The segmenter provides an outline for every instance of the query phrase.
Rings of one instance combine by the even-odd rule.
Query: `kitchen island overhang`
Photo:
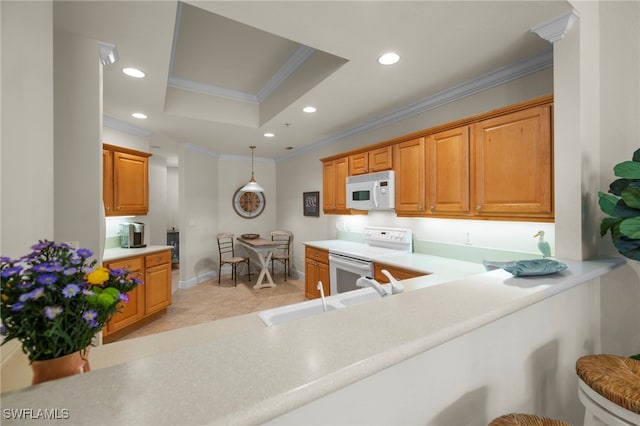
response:
[[[83,424],[99,418],[106,424],[184,424],[263,423],[311,403],[493,322],[601,276],[623,265],[621,258],[584,261],[563,260],[569,267],[568,271],[544,277],[516,278],[503,270],[486,272],[383,299],[272,327],[257,327],[207,342],[185,340],[181,349],[95,370],[90,373],[2,394],[3,408],[38,407],[68,408],[71,414],[68,424]],[[424,277],[403,281],[417,286]]]

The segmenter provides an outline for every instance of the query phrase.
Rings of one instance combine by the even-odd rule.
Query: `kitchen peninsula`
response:
[[[542,379],[556,381],[552,394],[572,398],[557,410],[574,413],[579,403],[573,390],[573,361],[593,344],[593,307],[598,296],[599,277],[622,266],[622,258],[585,261],[562,260],[570,269],[544,277],[516,278],[501,269],[474,275],[272,327],[264,327],[256,313],[95,348],[92,355],[93,372],[2,394],[3,408],[67,408],[71,414],[66,424],[86,424],[100,418],[101,424],[222,424],[295,423],[314,421],[321,423],[407,423],[436,424],[464,413],[463,404],[479,395],[483,404],[478,422],[509,409],[532,409],[531,394],[539,388],[528,372],[534,368],[539,374],[552,373]],[[405,286],[418,286],[430,276],[404,280]]]

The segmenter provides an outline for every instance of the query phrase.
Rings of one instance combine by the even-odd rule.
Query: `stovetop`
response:
[[[330,253],[352,257],[367,261],[375,260],[377,258],[389,255],[412,251],[412,233],[410,229],[400,228],[370,227],[366,227],[363,233],[364,239],[364,243],[337,240],[335,245],[329,249]]]

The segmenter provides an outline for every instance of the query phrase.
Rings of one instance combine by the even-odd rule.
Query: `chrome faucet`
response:
[[[327,309],[325,297],[322,282],[320,281],[318,281],[317,288],[320,292],[321,299],[323,308],[323,312],[327,312]]]
[[[356,285],[360,287],[370,287],[374,289],[379,293],[381,297],[387,297],[390,293],[386,289],[381,286],[379,282],[371,277],[364,276],[357,278]]]

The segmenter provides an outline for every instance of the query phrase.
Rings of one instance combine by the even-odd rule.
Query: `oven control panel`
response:
[[[411,245],[412,241],[412,233],[411,229],[403,228],[366,227],[365,228],[363,234],[365,242],[370,245],[380,245],[390,247],[397,245],[402,246]]]

